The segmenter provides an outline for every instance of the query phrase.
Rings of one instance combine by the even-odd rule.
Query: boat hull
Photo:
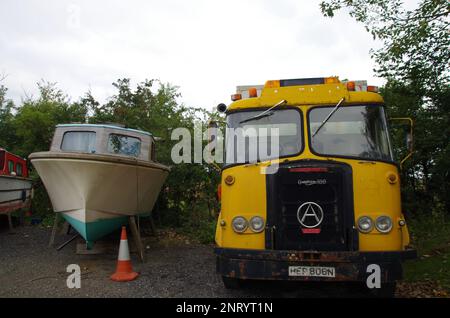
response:
[[[93,221],[82,221],[83,217],[76,217],[77,212],[67,212],[62,214],[63,218],[88,242],[94,242],[115,230],[128,223],[128,218],[125,216],[118,216],[102,218],[99,218]],[[90,211],[92,212],[87,212],[88,215],[97,213]]]
[[[126,223],[129,216],[148,214],[152,211],[153,207],[169,171],[167,167],[157,164],[146,163],[131,159],[127,160],[102,155],[80,154],[54,153],[49,152],[30,155],[31,161],[39,174],[46,188],[56,213],[62,213],[64,218],[89,242],[95,241]]]
[[[31,179],[4,175],[0,175],[0,213],[6,213],[10,212],[29,206],[30,201],[32,192],[32,183]]]

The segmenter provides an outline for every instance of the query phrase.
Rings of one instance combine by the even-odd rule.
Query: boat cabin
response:
[[[26,178],[28,177],[28,171],[26,163],[26,160],[20,157],[9,152],[2,148],[0,148],[0,175],[9,175],[21,177]]]
[[[53,139],[50,150],[52,152],[68,152],[85,153],[107,155],[136,158],[137,159],[147,161],[155,161],[155,149],[153,136],[148,132],[111,125],[101,124],[61,124],[56,126],[56,130]]]

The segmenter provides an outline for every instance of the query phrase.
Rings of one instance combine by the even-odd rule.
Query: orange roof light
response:
[[[367,91],[370,92],[378,93],[378,88],[377,86],[373,86],[369,85],[368,87],[367,85]]]
[[[267,88],[279,88],[280,86],[280,81],[278,80],[269,80],[268,82],[267,80],[264,87]]]
[[[251,88],[247,91],[249,92],[249,97],[252,98],[257,97],[257,89],[255,88]]]
[[[240,100],[242,99],[242,95],[240,94],[235,94],[231,95],[231,100],[234,101]]]
[[[324,84],[335,84],[340,83],[340,82],[337,76],[333,76],[335,77],[330,77],[324,78]]]
[[[350,91],[355,91],[355,83],[354,81],[350,81],[348,82],[347,83],[347,90]]]

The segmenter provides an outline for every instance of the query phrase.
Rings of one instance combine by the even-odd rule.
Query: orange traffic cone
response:
[[[120,243],[119,252],[117,266],[116,271],[110,278],[115,281],[125,282],[134,280],[139,274],[135,272],[133,272],[130,257],[128,243],[127,238],[126,227],[123,225],[122,230]]]

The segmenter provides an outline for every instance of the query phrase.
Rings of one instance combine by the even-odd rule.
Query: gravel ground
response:
[[[147,247],[145,264],[139,261],[136,254],[132,253],[133,268],[141,274],[135,281],[123,283],[112,282],[109,277],[115,270],[117,255],[117,248],[106,254],[94,255],[79,255],[75,253],[76,245],[75,240],[60,251],[47,247],[51,230],[37,226],[16,227],[12,234],[6,227],[0,227],[0,297],[223,297],[227,298],[238,297],[303,297],[356,296],[353,290],[343,286],[288,284],[274,282],[268,283],[254,283],[240,290],[226,290],[223,286],[220,278],[215,272],[215,260],[212,246],[193,244],[182,239],[169,240],[162,238],[147,238],[144,243]],[[82,272],[81,289],[70,289],[66,287],[66,280],[69,274],[65,270],[69,264],[79,264]],[[57,243],[63,242],[71,236],[57,235]],[[118,241],[111,241],[110,246],[118,246]]]
[[[221,282],[214,272],[214,259],[211,246],[167,243],[163,244],[151,244],[146,252],[146,261],[143,265],[137,258],[136,254],[132,253],[133,268],[141,274],[135,281],[124,283],[113,282],[108,278],[115,270],[118,252],[98,255],[79,255],[75,254],[76,244],[75,240],[58,252],[55,248],[47,248],[51,230],[35,226],[16,227],[13,234],[6,229],[0,229],[0,297],[212,297],[217,296],[230,297],[226,290],[222,287]],[[70,289],[66,287],[66,280],[69,274],[65,271],[69,264],[76,264],[80,265],[82,277],[80,289]],[[57,240],[59,244],[71,236],[58,235]]]

